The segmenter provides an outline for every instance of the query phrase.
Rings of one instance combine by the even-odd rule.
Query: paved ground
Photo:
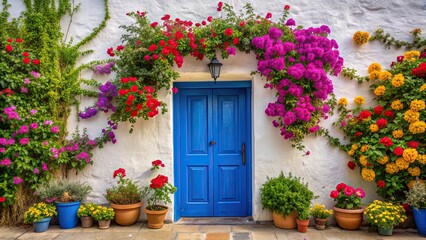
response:
[[[77,240],[81,239],[88,240],[100,240],[104,239],[119,240],[123,239],[142,240],[416,240],[425,239],[416,234],[416,229],[398,229],[394,231],[394,235],[389,237],[383,237],[374,232],[369,232],[366,228],[356,231],[348,231],[333,227],[322,231],[316,230],[312,227],[309,228],[307,233],[298,233],[297,230],[284,230],[276,228],[271,224],[241,225],[189,225],[167,224],[161,229],[155,230],[147,228],[146,224],[138,223],[131,226],[125,227],[113,225],[107,230],[99,230],[96,225],[91,228],[85,228],[79,227],[72,229],[65,230],[61,229],[56,225],[51,225],[46,233],[34,233],[31,228],[27,227],[5,228],[0,228],[0,239],[17,239],[22,240],[26,239],[35,240]]]

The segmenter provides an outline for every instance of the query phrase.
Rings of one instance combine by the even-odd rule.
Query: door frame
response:
[[[246,112],[247,126],[246,130],[247,142],[247,147],[246,151],[247,157],[247,177],[248,181],[247,186],[247,216],[252,216],[252,188],[253,184],[252,171],[252,163],[253,165],[252,156],[252,103],[251,99],[252,81],[224,81],[222,82],[174,82],[173,86],[178,88],[178,90],[183,89],[203,89],[226,88],[240,88],[245,89],[246,95]],[[174,169],[174,183],[177,188],[177,190],[174,196],[174,221],[178,221],[181,217],[181,191],[180,191],[182,182],[180,178],[180,174],[181,166],[179,140],[180,132],[179,125],[180,115],[178,111],[175,111],[175,106],[180,106],[179,94],[173,94],[173,145],[174,151],[173,155]]]

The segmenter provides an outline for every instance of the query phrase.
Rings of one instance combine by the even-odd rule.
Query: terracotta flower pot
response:
[[[84,228],[89,228],[93,226],[94,222],[94,220],[92,216],[83,216],[81,217],[80,217],[83,229]]]
[[[365,206],[360,209],[351,210],[334,207],[333,208],[334,216],[338,225],[342,228],[348,230],[355,230],[359,229],[362,223],[363,219],[363,213],[365,209]]]
[[[328,219],[315,218],[315,228],[318,230],[324,230],[326,226],[327,220]]]
[[[99,229],[108,229],[110,226],[111,220],[100,220],[99,219],[98,224]]]
[[[309,220],[304,220],[296,219],[297,223],[298,232],[305,233],[307,232],[309,224]]]
[[[111,203],[111,208],[113,208],[115,213],[115,215],[114,219],[117,224],[124,226],[126,226],[134,224],[138,219],[140,214],[140,209],[143,203],[144,202],[138,202],[140,203],[124,205],[115,204]]]
[[[278,214],[274,212],[273,213],[273,219],[274,225],[278,228],[289,229],[293,229],[297,227],[296,219],[298,215],[297,212],[293,211],[292,213],[284,217],[282,214]]]
[[[166,209],[158,211],[149,210],[146,208],[145,207],[145,212],[147,216],[148,222],[148,228],[156,229],[161,228],[162,228],[164,224],[164,220],[167,212],[168,212],[168,208],[165,206],[161,206],[163,207],[167,208]]]

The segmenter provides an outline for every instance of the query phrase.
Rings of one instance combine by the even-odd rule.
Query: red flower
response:
[[[218,7],[221,8],[222,8],[223,4],[223,2],[218,2]]]
[[[116,50],[119,51],[123,50],[125,47],[122,45],[118,45],[120,46],[117,46]]]
[[[237,37],[233,39],[233,44],[236,45],[239,43],[239,39]]]
[[[113,48],[112,47],[107,49],[107,54],[112,57],[116,56],[115,55],[113,51]]]
[[[184,38],[184,36],[182,32],[181,31],[177,31],[175,34],[175,40],[178,41],[180,39]]]
[[[404,150],[404,149],[400,147],[396,147],[393,152],[395,152],[393,153],[397,156],[401,156],[403,154]]]
[[[151,180],[151,182],[150,186],[152,189],[156,189],[161,188],[167,183],[168,179],[167,177],[162,175],[158,175],[157,177]]]
[[[136,45],[140,45],[141,43],[140,39],[139,41],[138,39],[136,42]]]
[[[164,47],[161,52],[163,55],[167,56],[169,53],[170,55],[170,51],[168,47]]]
[[[415,149],[419,146],[419,143],[415,141],[410,141],[406,143],[408,144],[407,145],[412,148],[416,148]]]
[[[141,110],[143,106],[141,103],[138,103],[136,107],[136,109]]]
[[[122,178],[123,176],[123,179],[126,175],[125,170],[126,169],[120,168],[116,170],[115,170],[113,175],[113,179],[114,178],[118,175],[120,174]]]
[[[136,98],[132,95],[129,95],[127,99],[127,101],[131,102]]]
[[[336,190],[339,192],[344,189],[347,185],[344,183],[340,183],[336,186]]]
[[[379,142],[385,146],[388,147],[392,146],[393,142],[392,141],[389,137],[384,137],[380,139]]]
[[[153,54],[152,57],[154,60],[158,59],[158,55],[157,54]]]
[[[383,107],[379,105],[374,108],[374,112],[376,115],[380,115],[383,111]]]
[[[152,166],[165,167],[165,166],[160,159],[159,159],[152,161]]]
[[[33,59],[33,61],[32,61],[34,65],[36,65],[40,64],[40,60],[38,59]]]
[[[22,41],[22,39],[21,38],[17,38],[16,41],[17,43],[21,43]]]
[[[206,25],[206,21],[203,20],[201,23],[202,25]]]
[[[121,78],[120,82],[123,83],[128,83],[129,79],[127,78]]]
[[[0,197],[0,203],[3,202],[7,201],[6,200],[6,198],[4,197]]]
[[[394,115],[393,111],[389,110],[386,110],[384,113],[385,116],[390,118],[394,116]]]
[[[371,116],[371,112],[367,110],[363,110],[363,112],[362,110],[359,116],[359,118],[363,119],[367,119],[368,118]]]
[[[126,95],[129,91],[130,90],[124,89],[120,89],[118,92],[119,95],[122,96]]]
[[[359,132],[359,131],[354,134],[355,137],[358,137],[362,136],[362,132]]]
[[[29,53],[27,52],[23,52],[22,55],[24,57],[28,57],[29,55]]]
[[[24,64],[29,64],[31,60],[28,58],[24,58],[23,61]]]
[[[266,17],[264,18],[268,19],[272,18],[272,14],[271,13],[267,13]]]
[[[243,21],[244,22],[240,22],[240,26],[243,27],[245,26],[245,22]]]
[[[335,190],[334,190],[330,192],[330,197],[335,199],[336,198],[339,196],[339,191]]]
[[[6,49],[7,52],[11,52],[13,49],[12,45],[7,45],[5,49]]]
[[[422,78],[426,77],[426,62],[423,62],[419,64],[418,67],[413,69],[412,71],[412,75],[414,75],[418,77],[418,78]]]
[[[138,115],[138,111],[137,110],[133,110],[131,113],[131,117],[134,117]]]
[[[385,181],[381,180],[380,180],[377,182],[377,186],[380,188],[384,188],[386,185]]]
[[[207,19],[208,22],[212,22],[213,17],[211,16],[210,15]]]
[[[8,37],[7,42],[13,42],[13,39],[9,38]]]
[[[383,118],[381,118],[377,120],[376,123],[379,127],[379,128],[383,128],[386,127],[387,123],[387,121]]]
[[[225,35],[228,36],[232,36],[233,32],[232,28],[227,28],[224,32]]]
[[[136,82],[137,80],[137,78],[135,77],[129,77],[129,81],[132,82]]]
[[[144,58],[145,61],[149,61],[150,60],[150,56],[149,55],[145,55]]]
[[[178,47],[178,43],[174,40],[173,39],[169,39],[168,41],[168,45],[173,48],[177,48]]]
[[[153,93],[153,89],[149,86],[144,86],[143,89],[145,91],[148,93]]]
[[[290,6],[289,5],[285,5],[284,8],[284,10],[289,11],[290,10]]]
[[[170,19],[170,15],[168,14],[165,15],[160,19],[163,20],[165,21]]]
[[[150,27],[154,28],[155,27],[158,25],[158,22],[154,22],[150,24]]]
[[[153,110],[148,113],[148,117],[152,118],[158,114],[158,111],[157,110]]]
[[[351,170],[354,170],[356,166],[356,163],[352,161],[349,161],[347,165]]]
[[[197,27],[200,27],[202,25],[199,23],[195,23],[196,28]]]
[[[130,90],[133,92],[137,92],[138,90],[138,86],[136,85],[132,85],[134,86],[131,86]]]
[[[157,48],[158,50],[158,46],[155,44],[151,44],[148,48],[149,51],[152,52],[156,50]]]

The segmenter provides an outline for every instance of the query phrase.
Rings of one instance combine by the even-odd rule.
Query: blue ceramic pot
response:
[[[423,236],[426,236],[426,209],[422,208],[416,209],[412,207],[411,208],[413,213],[416,226],[419,234]]]
[[[47,231],[48,228],[50,223],[51,217],[46,217],[48,218],[45,218],[37,222],[33,222],[33,228],[34,232],[43,232]]]
[[[66,203],[55,203],[58,214],[58,217],[59,227],[63,229],[69,229],[74,228],[77,226],[78,222],[77,212],[79,207],[80,207],[80,201],[76,202]]]

